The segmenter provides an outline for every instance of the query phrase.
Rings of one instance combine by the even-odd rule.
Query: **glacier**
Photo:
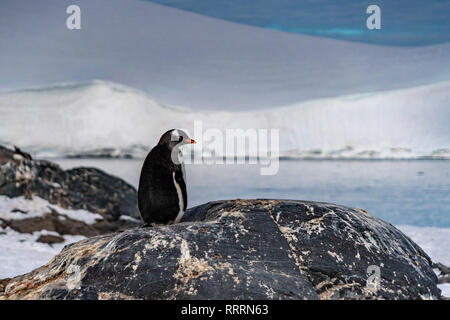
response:
[[[0,143],[9,146],[15,144],[37,156],[51,157],[81,155],[133,156],[142,157],[156,144],[162,133],[172,128],[184,128],[193,133],[194,121],[202,121],[203,129],[216,128],[223,132],[227,129],[278,129],[280,136],[279,152],[283,158],[334,158],[383,159],[450,158],[450,82],[441,82],[429,85],[372,93],[348,95],[313,100],[276,108],[253,111],[200,111],[164,105],[153,100],[145,93],[136,89],[107,81],[96,80],[79,83],[70,83],[38,88],[4,91],[0,92],[0,112],[1,116]],[[203,137],[192,137],[199,141]]]
[[[103,0],[78,0],[83,16],[81,30],[68,30],[65,26],[67,4],[58,0],[3,0],[0,4],[0,143],[10,146],[14,144],[37,156],[50,157],[68,156],[143,157],[164,131],[178,127],[185,128],[192,132],[194,120],[202,120],[204,129],[278,129],[280,134],[280,156],[286,158],[334,158],[385,159],[450,158],[449,119],[450,43],[421,47],[399,47],[370,45],[289,33],[233,23],[143,1]]]

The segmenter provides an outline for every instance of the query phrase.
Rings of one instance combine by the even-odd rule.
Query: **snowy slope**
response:
[[[0,93],[0,112],[3,124],[0,128],[0,144],[17,145],[40,156],[56,156],[100,150],[114,154],[130,153],[136,156],[143,156],[157,141],[163,132],[171,128],[181,127],[189,130],[194,139],[201,141],[202,137],[193,131],[194,120],[203,120],[203,129],[218,128],[224,133],[226,129],[240,128],[244,129],[251,128],[280,129],[280,154],[291,157],[383,158],[450,157],[450,81],[426,86],[361,95],[354,95],[315,100],[284,107],[254,112],[230,112],[220,111],[198,112],[187,109],[176,109],[164,106],[148,98],[146,94],[125,86],[103,81],[90,82]],[[202,143],[194,146],[198,152]]]
[[[161,103],[187,107],[197,110],[205,108],[227,110],[257,109],[273,107],[319,98],[403,88],[450,80],[450,43],[428,47],[408,48],[376,46],[294,34],[231,23],[143,1],[133,0],[77,0],[82,16],[81,30],[71,31],[66,28],[66,8],[70,3],[58,0],[1,0],[0,8],[0,88],[23,88],[69,81],[77,82],[95,79],[106,79],[142,90]]]
[[[0,94],[2,122],[6,124],[0,128],[0,142],[14,143],[22,147],[43,152],[49,151],[51,156],[55,152],[65,154],[74,151],[84,151],[99,148],[124,148],[131,147],[135,144],[151,145],[158,138],[163,128],[172,124],[174,119],[178,118],[175,112],[148,99],[145,95],[130,88],[101,81],[95,81],[82,84],[56,86],[47,88],[35,89]],[[154,136],[156,132],[158,137]]]

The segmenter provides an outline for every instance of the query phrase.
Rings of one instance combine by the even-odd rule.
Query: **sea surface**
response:
[[[260,0],[256,1],[240,0],[217,1],[205,0],[146,0],[156,3],[216,18],[259,27],[297,33],[384,45],[405,46],[420,46],[441,43],[450,41],[450,0],[398,0],[394,1],[386,0],[369,1],[351,0],[338,1],[334,0]],[[366,26],[366,19],[370,16],[366,12],[367,7],[372,4],[379,5],[381,12],[381,30],[369,30]]]
[[[277,174],[272,176],[261,176],[259,165],[186,165],[188,195],[188,207],[219,199],[252,198],[294,199],[327,202],[364,209],[371,214],[395,225],[404,225],[446,228],[450,227],[450,160],[281,160]],[[122,178],[137,188],[143,159],[51,159],[66,169],[81,166],[93,166]]]

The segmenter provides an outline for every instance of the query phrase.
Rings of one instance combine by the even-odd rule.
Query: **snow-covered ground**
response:
[[[422,227],[404,225],[396,226],[414,241],[429,255],[433,262],[440,262],[450,267],[450,228]],[[442,291],[442,296],[450,297],[450,283],[448,283],[437,285]]]
[[[61,235],[55,232],[46,230],[36,231],[31,234],[27,233],[20,233],[8,227],[4,228],[0,228],[0,278],[10,277],[28,272],[46,263],[62,249],[66,245],[86,238],[80,235]],[[59,219],[70,219],[79,221],[89,225],[103,219],[101,215],[84,210],[68,210],[57,205],[51,204],[48,201],[36,196],[31,199],[26,199],[23,197],[9,198],[0,194],[0,218],[8,221],[25,219],[29,218],[42,217],[54,210],[59,214]],[[35,242],[42,235],[49,235],[62,236],[65,241],[61,243],[50,244]],[[123,219],[132,219],[134,218],[123,216]]]
[[[0,228],[0,278],[10,277],[28,272],[46,263],[55,255],[67,244],[78,241],[86,237],[78,235],[64,235],[64,242],[50,245],[45,243],[40,243],[35,241],[42,235],[52,235],[61,236],[58,233],[46,230],[36,231],[31,234],[25,233],[20,233],[8,227],[4,228]],[[101,215],[89,212],[85,210],[68,210],[56,205],[51,204],[47,201],[39,197],[35,196],[31,199],[26,199],[23,197],[9,198],[0,194],[0,218],[8,221],[25,219],[29,218],[42,217],[54,210],[59,213],[59,218],[64,219],[68,218],[88,224],[92,224],[99,220],[104,219]]]
[[[434,262],[440,262],[446,265],[450,266],[450,228],[423,227],[419,227],[406,225],[401,225],[396,227],[407,235],[421,247],[430,257]]]
[[[45,243],[40,243],[36,242],[40,235],[58,235],[57,233],[45,231],[34,232],[33,234],[19,233],[9,228],[4,229],[0,228],[0,278],[10,277],[26,273],[45,264],[51,260],[56,254],[60,252],[65,245],[84,239],[84,236],[80,236],[64,235],[65,242],[50,245]]]

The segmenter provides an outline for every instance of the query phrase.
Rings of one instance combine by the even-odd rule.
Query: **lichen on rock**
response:
[[[189,209],[179,224],[146,228],[135,228],[116,233],[89,238],[67,246],[49,263],[27,274],[7,280],[0,299],[439,299],[440,293],[429,257],[411,240],[391,225],[360,210],[331,204],[291,200],[239,200],[212,202]],[[370,266],[377,266],[380,271],[378,287],[374,288],[370,284],[368,271]]]

